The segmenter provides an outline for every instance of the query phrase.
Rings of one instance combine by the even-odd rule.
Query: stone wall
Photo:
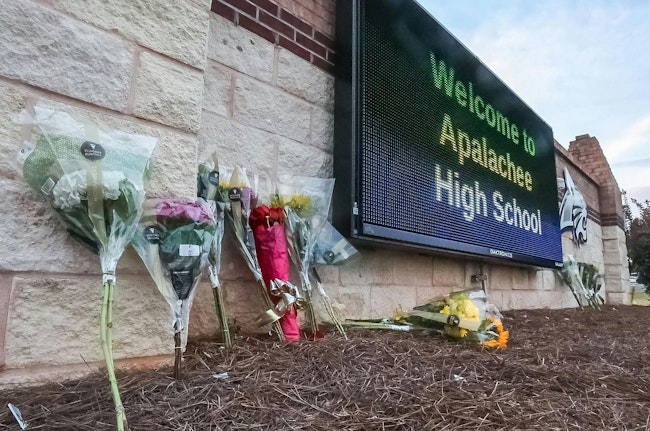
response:
[[[150,192],[157,195],[195,196],[195,171],[201,118],[211,2],[200,0],[182,0],[170,2],[119,0],[108,1],[54,0],[49,1],[13,0],[4,4],[0,16],[0,183],[5,203],[0,231],[3,246],[0,257],[0,382],[24,382],[34,379],[88,372],[88,365],[94,368],[103,364],[98,333],[101,302],[101,274],[99,259],[66,235],[49,208],[31,192],[12,166],[20,141],[20,129],[11,120],[26,105],[37,100],[79,118],[88,117],[104,128],[112,128],[157,137],[158,143],[153,155],[153,170]],[[116,296],[114,335],[115,356],[119,366],[169,364],[174,344],[169,308],[158,292],[136,254],[128,249],[117,268],[118,284]]]
[[[12,123],[12,116],[31,101],[36,99],[77,116],[88,116],[101,125],[158,137],[158,144],[153,157],[152,195],[194,197],[196,163],[216,149],[222,165],[242,165],[266,178],[278,171],[325,177],[332,175],[333,124],[334,0],[213,0],[182,0],[161,3],[150,0],[48,0],[14,0],[0,12],[0,183],[7,203],[0,232],[4,246],[0,254],[0,384],[75,375],[102,364],[97,333],[101,291],[98,259],[65,235],[50,210],[31,193],[11,165],[20,140],[20,129]],[[323,268],[321,276],[342,317],[383,317],[455,290],[480,286],[471,276],[483,272],[491,300],[500,308],[576,307],[575,300],[553,271],[483,263],[471,258],[432,256],[378,249],[360,249],[362,258],[346,266]],[[115,319],[115,355],[120,366],[170,363],[173,344],[170,311],[135,253],[128,249],[119,264]],[[621,271],[621,227],[600,224],[604,214],[610,215],[611,202],[604,207],[602,186],[609,181],[605,176],[596,178],[575,161],[574,154],[558,147],[558,168],[566,165],[590,204],[589,243],[577,249],[568,237],[563,238],[564,251],[605,268],[610,302],[626,302],[625,280]],[[235,330],[257,331],[251,322],[262,309],[256,284],[229,236],[225,236],[221,275],[229,317]],[[212,337],[218,333],[209,283],[203,280],[193,305],[189,337]]]

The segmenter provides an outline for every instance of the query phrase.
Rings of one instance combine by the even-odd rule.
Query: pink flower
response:
[[[212,217],[208,208],[198,202],[187,200],[178,200],[167,200],[159,201],[156,205],[156,215],[159,217],[181,217],[193,220],[198,223],[208,222]]]

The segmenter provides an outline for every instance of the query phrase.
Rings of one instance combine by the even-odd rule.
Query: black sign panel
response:
[[[562,261],[557,196],[553,137],[551,128],[542,120],[466,48],[415,2],[408,0],[358,0],[337,3],[337,71],[335,149],[335,225],[350,237],[428,249],[467,253],[543,266],[553,267]]]

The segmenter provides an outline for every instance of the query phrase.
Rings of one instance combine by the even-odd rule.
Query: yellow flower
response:
[[[480,317],[480,311],[478,307],[474,304],[472,300],[468,298],[459,297],[453,299],[450,306],[450,310],[449,314],[453,314],[458,316],[460,318],[472,320],[478,320]]]
[[[446,325],[444,329],[444,333],[448,336],[454,338],[463,338],[467,335],[468,331],[467,329],[458,327],[453,327]]]
[[[394,316],[393,320],[397,322],[403,322],[401,321],[407,322],[408,320],[409,314],[405,312],[401,311],[397,311]]]
[[[237,184],[233,184],[228,181],[220,181],[219,186],[224,189],[230,189],[236,187],[241,189],[242,188],[247,187],[247,184],[243,182],[241,182]]]
[[[483,342],[484,345],[489,347],[504,348],[506,347],[509,336],[509,331],[503,329],[503,324],[498,318],[492,317],[488,319],[490,319],[493,323],[495,331],[497,334],[497,339],[489,340]]]
[[[312,210],[312,202],[311,198],[307,195],[301,194],[294,194],[296,195],[291,195],[289,201],[284,204],[289,207],[294,211],[301,217],[309,214]]]

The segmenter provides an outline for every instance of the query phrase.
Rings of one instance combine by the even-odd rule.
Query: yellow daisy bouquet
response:
[[[415,307],[411,312],[401,314],[394,320],[417,326],[440,328],[444,336],[451,339],[471,342],[491,347],[506,348],[509,332],[503,329],[502,316],[495,306],[487,301],[486,293],[482,290],[465,290],[467,291],[452,292],[441,300],[435,300],[423,305]]]
[[[373,320],[346,320],[345,325],[360,327],[368,329],[383,329],[404,331],[421,330],[436,330],[443,334],[446,338],[494,348],[505,348],[509,337],[509,331],[503,329],[501,314],[495,306],[487,301],[486,293],[482,290],[468,290],[450,293],[441,299],[433,300],[425,304],[418,306],[407,312],[399,312],[391,319],[386,318]]]

